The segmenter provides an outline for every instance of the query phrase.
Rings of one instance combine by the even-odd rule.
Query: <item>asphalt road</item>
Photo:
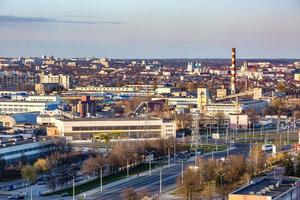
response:
[[[107,188],[101,192],[100,191],[87,196],[87,200],[109,200],[122,199],[122,191],[127,188],[130,187],[137,191],[140,190],[145,189],[152,195],[158,195],[160,190],[160,174],[159,170],[157,171],[153,171],[151,175],[147,175],[142,177],[139,177],[129,182],[125,182],[121,184]],[[166,191],[174,187],[182,170],[182,165],[180,161],[175,164],[169,167],[164,167],[162,170],[162,192]],[[236,144],[236,148],[230,151],[230,155],[242,155],[247,156],[249,151],[249,145],[240,144]],[[214,158],[226,157],[227,153],[225,150],[224,152],[214,153]],[[184,163],[184,167],[193,164],[193,157]],[[205,158],[211,157],[211,155],[206,155]]]

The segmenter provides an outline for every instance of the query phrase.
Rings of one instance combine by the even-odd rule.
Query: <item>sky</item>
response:
[[[58,57],[84,57],[88,56],[118,58],[230,58],[232,46],[237,48],[237,56],[241,58],[300,58],[300,0],[0,0],[0,56],[31,56],[52,55]]]

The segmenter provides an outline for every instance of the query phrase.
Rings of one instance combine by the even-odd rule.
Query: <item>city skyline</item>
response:
[[[87,56],[118,58],[228,58],[229,48],[234,47],[239,49],[238,58],[299,58],[300,52],[299,44],[300,36],[300,2],[296,0],[283,1],[279,0],[275,1],[267,0],[261,1],[255,0],[250,2],[237,2],[232,0],[208,1],[201,1],[192,0],[188,2],[181,0],[151,1],[139,1],[135,0],[113,1],[104,0],[100,1],[91,0],[82,2],[78,0],[72,1],[46,1],[26,0],[22,1],[12,0],[0,0],[0,39],[1,45],[0,56],[28,56],[53,55],[57,57],[89,57]]]

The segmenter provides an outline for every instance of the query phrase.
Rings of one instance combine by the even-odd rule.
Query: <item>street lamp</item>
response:
[[[75,200],[75,175],[74,175],[70,173],[68,174],[73,178],[72,183],[73,193],[72,197],[73,195],[73,200]]]
[[[75,176],[73,176],[73,182],[72,180],[73,184],[73,200],[75,200]]]
[[[160,167],[160,195],[162,192],[162,167]]]
[[[103,170],[101,165],[100,174],[100,190],[102,193],[103,189]]]
[[[128,162],[129,159],[127,157],[127,183],[129,180],[129,160]]]
[[[168,167],[170,167],[170,148],[168,148]]]
[[[146,151],[147,155],[148,153],[149,165],[149,173],[151,176],[151,155],[155,152],[153,151],[150,152]]]
[[[183,162],[183,160],[181,163],[181,181],[183,185],[184,170]]]

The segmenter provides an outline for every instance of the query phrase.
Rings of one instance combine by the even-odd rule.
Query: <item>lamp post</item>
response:
[[[73,176],[73,200],[75,200],[75,176]]]
[[[183,162],[182,160],[181,167],[181,181],[183,185],[184,170],[183,163]]]
[[[170,148],[168,148],[168,167],[170,167],[170,163],[171,161],[170,158],[171,160],[170,155]]]
[[[72,197],[73,195],[72,199],[75,200],[75,175],[74,175],[70,173],[69,172],[69,176],[73,177],[72,178],[72,191],[73,189],[72,194],[73,192]]]
[[[102,193],[103,189],[103,169],[101,165],[100,167],[100,190]]]
[[[149,152],[147,151],[145,152],[148,154],[149,164],[149,175],[151,175],[151,157],[154,151]]]
[[[196,166],[197,162],[197,149],[195,153],[194,165]]]
[[[126,161],[127,165],[127,183],[129,180],[129,162],[127,157],[127,163]]]
[[[160,166],[160,195],[162,192],[162,168]]]

